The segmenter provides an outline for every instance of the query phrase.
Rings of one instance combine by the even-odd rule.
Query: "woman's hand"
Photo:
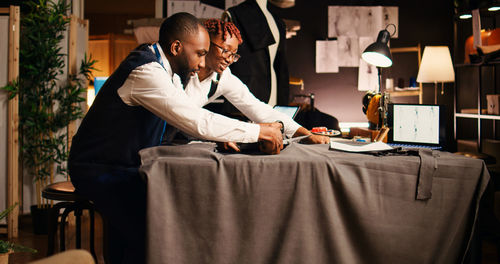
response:
[[[237,152],[240,152],[240,150],[238,146],[235,142],[218,142],[217,144],[222,148],[227,151],[231,149]]]
[[[312,134],[314,135],[312,135],[308,137],[303,139],[301,142],[308,144],[329,144],[330,142],[330,138],[326,136],[318,135]]]

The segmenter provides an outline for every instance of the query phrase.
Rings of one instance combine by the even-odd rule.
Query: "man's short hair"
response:
[[[166,52],[168,52],[168,46],[176,40],[184,40],[187,36],[197,34],[200,26],[204,27],[203,23],[202,23],[194,16],[190,14],[185,12],[181,12],[172,15],[163,21],[160,28],[159,35],[159,43],[162,48]]]

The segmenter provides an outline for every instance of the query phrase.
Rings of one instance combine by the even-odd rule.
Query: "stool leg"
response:
[[[77,206],[74,211],[76,228],[76,247],[77,249],[81,249],[81,220],[82,210]]]
[[[112,263],[111,261],[109,245],[109,234],[108,234],[110,231],[109,226],[109,222],[105,216],[101,213],[100,213],[103,225],[103,237],[102,241],[103,245],[103,255],[105,263]]]
[[[90,226],[90,251],[96,262],[97,264],[97,258],[94,247],[94,237],[95,225],[94,210],[91,204],[89,207]]]
[[[67,207],[66,207],[61,216],[60,235],[60,251],[65,251],[65,225],[66,219],[68,215],[70,212],[75,210],[74,208],[74,204],[72,204]]]
[[[54,207],[50,209],[49,214],[48,233],[48,239],[47,256],[54,254],[56,227],[57,229],[58,213],[55,207]]]
[[[55,242],[55,236],[57,231],[57,227],[59,212],[61,205],[57,204],[50,208],[49,214],[48,233],[48,239],[47,256],[54,254]]]

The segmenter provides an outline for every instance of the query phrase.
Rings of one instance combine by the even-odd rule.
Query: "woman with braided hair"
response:
[[[306,135],[311,135],[307,138],[303,140],[307,143],[320,144],[329,144],[329,138],[324,136],[314,135],[309,131],[298,124],[286,115],[275,110],[270,106],[257,99],[249,90],[248,88],[239,78],[232,74],[228,66],[233,63],[237,62],[240,57],[237,53],[238,47],[242,42],[241,36],[239,31],[233,23],[224,21],[217,19],[208,19],[204,24],[210,36],[210,48],[205,59],[205,67],[201,68],[197,75],[192,76],[187,85],[185,91],[195,103],[201,107],[212,102],[219,97],[223,96],[248,118],[253,121],[259,123],[269,123],[277,120],[281,120],[283,124],[283,131],[287,137],[296,137]],[[238,151],[237,145],[229,142],[226,146]]]

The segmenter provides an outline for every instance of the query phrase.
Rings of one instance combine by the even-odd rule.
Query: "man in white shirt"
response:
[[[224,21],[217,19],[210,19],[204,22],[210,37],[210,48],[205,61],[205,66],[201,68],[199,72],[190,78],[185,90],[187,94],[194,104],[201,107],[212,102],[219,97],[223,96],[228,100],[246,116],[251,120],[255,122],[272,122],[279,119],[283,122],[284,132],[287,137],[295,137],[309,135],[311,136],[303,140],[307,143],[325,144],[329,143],[329,138],[324,136],[314,135],[309,131],[295,122],[288,116],[275,110],[270,106],[257,99],[249,90],[247,86],[237,77],[231,73],[229,65],[235,62],[240,58],[237,52],[239,44],[242,42],[240,32],[233,23]],[[229,146],[237,151],[237,146],[230,142]]]
[[[160,28],[159,43],[151,45],[142,45],[131,52],[104,84],[85,117],[72,141],[69,160],[69,172],[77,193],[93,201],[96,207],[109,222],[107,230],[110,263],[145,263],[145,226],[146,186],[139,173],[140,159],[138,151],[144,148],[160,145],[166,122],[193,136],[205,139],[220,141],[255,142],[266,142],[264,150],[271,154],[277,154],[282,148],[282,136],[279,123],[259,124],[249,124],[212,113],[192,103],[182,86],[181,79],[186,79],[204,66],[205,58],[209,48],[209,36],[204,26],[193,16],[187,13],[178,13],[166,19]]]

